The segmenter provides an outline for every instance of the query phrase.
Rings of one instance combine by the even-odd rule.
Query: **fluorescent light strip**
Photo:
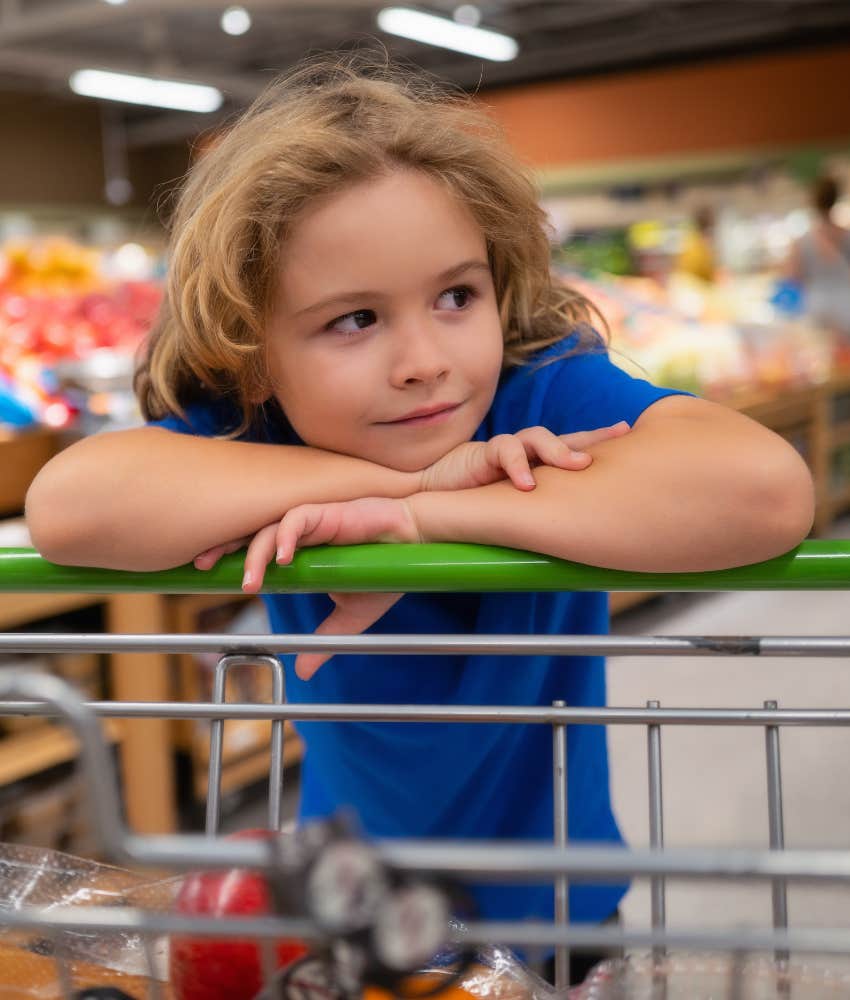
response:
[[[134,104],[195,112],[213,112],[223,104],[223,95],[215,88],[202,85],[89,69],[83,69],[72,73],[69,82],[71,89],[80,95]]]
[[[402,7],[390,7],[380,11],[377,16],[378,26],[385,32],[416,41],[496,61],[510,61],[517,56],[519,49],[518,43],[511,37],[491,30],[459,24],[448,19]]]

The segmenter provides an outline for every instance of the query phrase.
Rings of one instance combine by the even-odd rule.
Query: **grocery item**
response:
[[[845,962],[840,965],[835,959],[806,962],[795,960],[777,963],[768,957],[721,953],[673,953],[656,960],[650,955],[634,955],[627,958],[603,962],[594,969],[584,983],[569,992],[567,1000],[684,1000],[785,1000],[798,997],[805,1000],[836,1000],[850,996],[850,973]]]
[[[54,958],[27,948],[9,946],[0,944],[0,1000],[67,1000]],[[148,977],[123,973],[89,962],[74,960],[66,964],[71,986],[76,991],[98,988],[109,988],[119,990],[132,1000],[148,1000],[151,982]],[[169,985],[156,981],[162,1000],[172,1000],[173,995]]]
[[[251,1000],[260,990],[263,980],[263,957],[260,943],[250,939],[173,937],[170,942],[169,978],[178,1000]],[[181,914],[225,918],[273,913],[271,893],[264,876],[245,870],[233,869],[225,871],[200,872],[189,875],[183,882],[176,900],[176,908]],[[307,946],[302,941],[282,939],[274,942],[274,959],[277,967],[284,967],[307,953]],[[236,837],[269,838],[277,835],[275,831],[260,829],[239,831]]]

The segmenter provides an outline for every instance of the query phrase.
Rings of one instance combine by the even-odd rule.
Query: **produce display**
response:
[[[64,240],[55,239],[33,244],[6,245],[0,252],[0,422],[24,425],[33,421],[61,429],[83,416],[107,419],[113,411],[125,415],[133,363],[133,355],[154,320],[161,298],[161,287],[154,281],[112,277],[104,267],[105,255]],[[91,377],[103,383],[92,388]]]
[[[744,390],[780,391],[790,387],[819,383],[848,361],[832,335],[800,316],[788,313],[770,302],[775,283],[769,275],[736,278],[723,283],[709,285],[684,275],[672,275],[664,285],[650,278],[599,276],[593,278],[560,270],[560,277],[585,295],[596,306],[608,325],[613,360],[632,374],[662,384],[722,400]]]

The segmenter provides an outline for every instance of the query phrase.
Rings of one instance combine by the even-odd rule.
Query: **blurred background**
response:
[[[818,535],[846,535],[850,491],[850,247],[850,100],[850,2],[831,0],[483,0],[475,5],[433,0],[411,8],[389,8],[369,0],[250,0],[241,6],[196,0],[0,0],[0,546],[27,545],[22,499],[35,472],[57,450],[80,436],[139,422],[130,386],[134,352],[152,322],[161,296],[170,192],[228,119],[246,105],[276,73],[316,50],[379,46],[467,88],[504,127],[517,152],[535,173],[551,223],[553,268],[594,300],[609,325],[616,360],[632,371],[737,407],[783,434],[806,457],[816,481]],[[0,743],[0,837],[87,853],[92,842],[68,765],[75,747],[45,720],[5,718]],[[120,751],[128,820],[140,832],[198,825],[205,790],[209,731],[202,725],[116,721],[109,734]],[[735,670],[693,671],[669,659],[662,664],[611,663],[612,703],[751,704],[773,696],[782,704],[847,705],[842,663],[823,660],[780,673],[763,661],[744,686]],[[258,604],[238,598],[152,598],[144,602],[90,595],[11,595],[0,604],[0,626],[9,630],[265,630]],[[683,786],[670,802],[677,842],[764,842],[763,816],[750,816],[760,762],[736,743],[701,744],[702,733],[674,754]],[[662,598],[635,610],[636,595],[612,595],[616,630],[841,632],[847,600],[839,594],[730,597]],[[139,657],[30,657],[29,667],[61,673],[90,697],[209,698],[212,664],[200,657]],[[842,769],[850,746],[842,734],[804,747],[794,779],[801,795],[815,770],[831,793],[819,812],[804,795],[796,809],[798,842],[815,842],[819,833],[846,844],[850,811]],[[225,814],[230,827],[262,822],[263,779],[268,771],[268,725],[228,723],[225,745]],[[631,735],[612,737],[614,791],[625,829],[636,843],[645,838],[645,810]],[[820,303],[804,264],[812,240],[832,245],[831,306]],[[243,676],[230,694],[241,701],[269,697],[268,677]],[[297,790],[298,743],[289,733],[285,759]],[[685,920],[712,909],[686,895],[679,910]],[[835,919],[850,918],[842,900]]]

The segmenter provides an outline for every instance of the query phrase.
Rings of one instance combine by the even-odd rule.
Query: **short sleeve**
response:
[[[551,363],[543,399],[542,423],[557,433],[567,433],[607,426],[624,420],[632,425],[649,406],[660,399],[673,395],[691,395],[683,391],[657,386],[646,380],[633,377],[613,363],[606,350],[571,355]]]
[[[174,414],[170,414],[160,419],[148,421],[147,426],[161,428],[184,434],[207,437],[214,437],[226,432],[224,422],[214,406],[207,404],[190,405],[185,409],[186,419]]]

